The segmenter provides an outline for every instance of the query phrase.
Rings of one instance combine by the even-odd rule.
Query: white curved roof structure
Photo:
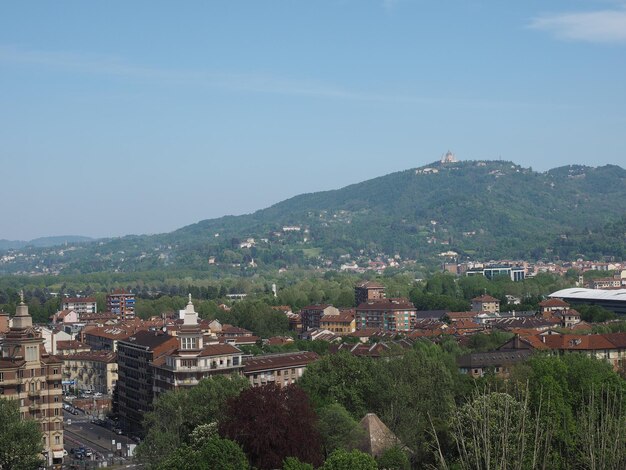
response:
[[[557,291],[548,296],[552,298],[559,298],[571,303],[578,303],[576,302],[598,305],[621,315],[626,315],[626,289],[603,290],[599,289],[575,288],[570,288]]]
[[[622,301],[626,302],[626,289],[600,290],[602,289],[574,288],[567,288],[555,292],[549,295],[549,297],[588,300],[603,300]]]

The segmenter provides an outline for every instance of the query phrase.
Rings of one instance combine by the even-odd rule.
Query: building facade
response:
[[[67,298],[63,299],[61,306],[61,310],[72,310],[76,312],[79,317],[84,314],[92,314],[97,313],[97,305],[95,297],[75,297],[73,298]]]
[[[486,294],[472,299],[472,312],[479,312],[496,313],[500,311],[500,300]]]
[[[261,386],[273,383],[281,387],[295,383],[302,375],[308,364],[319,359],[318,353],[308,351],[298,352],[256,356],[244,359],[244,366],[243,374],[249,379],[252,386]]]
[[[391,299],[385,299],[373,300],[360,304],[356,310],[356,325],[357,329],[378,329],[395,332],[406,332],[414,329],[416,322],[416,308],[408,299],[400,298],[393,298]]]
[[[32,320],[23,299],[18,306],[11,327],[2,344],[2,357],[0,361],[0,396],[3,398],[17,400],[21,419],[31,418],[39,421],[43,434],[43,458],[46,465],[62,464],[64,445],[62,399],[62,361],[48,354],[43,345],[43,339],[38,331],[33,328]]]
[[[319,305],[310,305],[302,308],[299,313],[303,332],[309,329],[320,328],[322,316],[329,315],[339,315],[339,310],[331,305],[323,304]]]
[[[154,383],[153,390],[156,395],[164,392],[197,385],[202,379],[217,375],[241,374],[243,369],[243,352],[231,344],[205,344],[205,336],[190,298],[185,310],[183,322],[178,329],[176,338],[178,342],[177,348],[153,363],[154,375]]]
[[[123,319],[127,319],[134,318],[135,314],[135,298],[134,294],[128,293],[124,290],[117,290],[106,296],[107,310],[119,316]]]
[[[143,414],[151,409],[154,394],[153,393],[154,376],[153,363],[169,352],[175,350],[178,346],[178,339],[162,332],[148,331],[142,330],[117,344],[118,360],[118,379],[116,389],[117,401],[121,427],[131,433],[138,434],[143,433],[142,426]]]
[[[118,373],[117,357],[116,353],[109,351],[90,351],[88,352],[80,352],[63,356],[63,381],[64,387],[69,387],[84,391],[98,392],[104,394],[112,394],[118,378]]]
[[[366,302],[370,300],[377,300],[385,298],[385,287],[381,284],[377,282],[373,281],[368,281],[355,285],[355,301],[356,305]]]

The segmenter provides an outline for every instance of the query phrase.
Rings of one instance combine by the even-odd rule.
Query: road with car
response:
[[[113,426],[110,422],[93,418],[78,410],[72,410],[64,409],[64,438],[67,454],[64,460],[68,463],[80,464],[81,469],[87,462],[107,460],[119,464],[130,464],[130,455],[136,443],[128,437],[118,434],[111,429]]]

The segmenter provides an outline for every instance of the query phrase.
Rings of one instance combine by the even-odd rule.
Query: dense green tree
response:
[[[592,323],[607,322],[605,321],[617,319],[615,313],[597,305],[586,305],[580,304],[578,305],[572,305],[572,309],[573,308],[578,311],[581,315],[581,320]]]
[[[338,449],[332,453],[321,468],[321,470],[377,470],[377,465],[375,459],[369,455],[358,450],[347,451],[342,449]]]
[[[153,410],[145,414],[143,426],[147,432],[146,437],[136,450],[138,459],[150,465],[158,465],[181,445],[190,441],[190,435],[198,426],[213,423],[220,420],[223,416],[226,403],[229,398],[236,396],[244,389],[249,386],[249,382],[243,377],[216,376],[212,378],[202,380],[198,385],[192,388],[179,390],[160,395],[153,404]]]
[[[347,411],[340,403],[333,403],[318,410],[318,427],[323,443],[325,455],[327,456],[338,448],[350,450],[358,446],[365,435],[365,431],[359,424]]]
[[[21,420],[17,402],[2,398],[0,402],[0,468],[10,470],[33,470],[38,468],[42,463],[41,453],[43,449],[42,441],[43,437],[39,424],[34,420]]]
[[[398,446],[394,446],[385,450],[377,460],[377,465],[379,470],[410,470],[411,467],[409,459],[405,451]]]
[[[354,418],[361,419],[370,409],[371,400],[374,394],[376,366],[371,359],[357,357],[345,352],[328,355],[308,366],[300,380],[299,384],[308,394],[315,406],[319,408],[334,403],[340,403]]]
[[[216,469],[225,470],[246,470],[250,468],[246,456],[240,447],[233,441],[214,436],[209,439],[201,446],[197,448],[186,444],[183,444],[167,457],[161,464],[156,467],[159,470],[212,470]]]

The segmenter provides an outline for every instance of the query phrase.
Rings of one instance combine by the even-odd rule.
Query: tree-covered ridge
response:
[[[300,195],[248,215],[223,217],[199,222],[167,234],[148,236],[133,236],[69,246],[62,250],[36,248],[22,249],[22,256],[0,263],[0,272],[27,272],[35,266],[65,273],[84,273],[108,270],[127,271],[144,271],[158,269],[243,270],[298,266],[311,267],[337,266],[347,259],[400,255],[402,259],[435,259],[438,253],[451,249],[466,257],[476,259],[521,258],[532,259],[579,256],[594,258],[609,256],[624,258],[626,213],[620,202],[626,197],[626,169],[610,165],[601,167],[567,166],[540,173],[506,161],[469,161],[449,164],[434,163],[425,167],[398,172],[336,190]],[[249,247],[244,242],[255,239]]]

